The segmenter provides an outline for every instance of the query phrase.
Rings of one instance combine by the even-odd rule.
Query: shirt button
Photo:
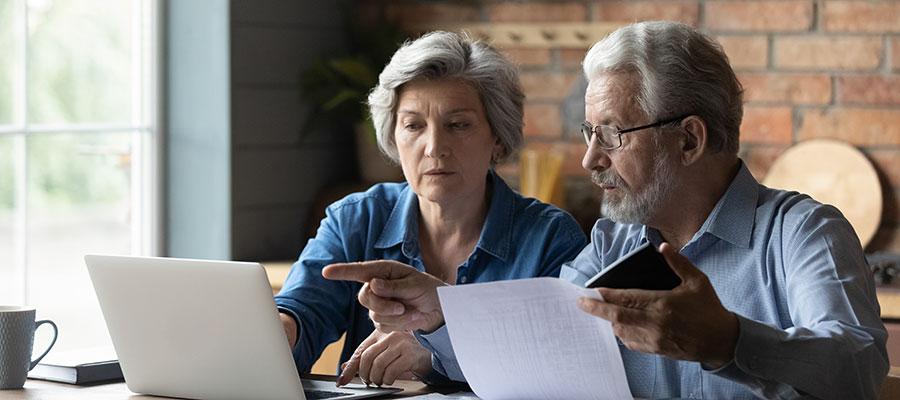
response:
[[[459,280],[460,280],[461,283],[466,283],[468,279],[467,280],[467,276],[461,276]]]

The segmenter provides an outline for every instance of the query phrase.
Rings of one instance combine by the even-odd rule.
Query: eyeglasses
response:
[[[600,148],[604,150],[610,150],[618,148],[622,146],[622,141],[621,136],[626,133],[637,131],[649,128],[659,127],[678,122],[679,122],[690,115],[684,115],[678,117],[659,121],[646,125],[624,129],[618,129],[612,126],[604,125],[593,126],[587,121],[583,122],[581,126],[581,131],[584,137],[586,143],[589,147],[592,139],[596,137]]]

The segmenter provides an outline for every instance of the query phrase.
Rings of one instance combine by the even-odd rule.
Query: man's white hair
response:
[[[683,115],[697,115],[706,123],[708,132],[708,146],[712,153],[723,151],[736,155],[739,147],[739,133],[743,112],[742,87],[737,79],[721,46],[712,39],[688,25],[672,22],[655,21],[630,24],[615,31],[591,47],[583,62],[584,74],[589,81],[604,73],[626,72],[636,74],[638,78],[638,91],[636,103],[651,120],[667,119]]]

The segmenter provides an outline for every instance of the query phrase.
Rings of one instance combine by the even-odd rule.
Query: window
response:
[[[153,0],[0,0],[0,203],[0,304],[27,304],[37,308],[39,317],[55,320],[61,332],[55,348],[66,349],[109,344],[106,330],[82,257],[87,253],[147,255],[156,253],[156,183],[158,133],[156,124],[158,69],[157,46],[158,2]]]

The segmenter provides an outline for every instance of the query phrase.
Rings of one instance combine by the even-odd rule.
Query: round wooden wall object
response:
[[[815,139],[798,143],[787,150],[774,162],[762,183],[768,187],[801,192],[809,195],[819,202],[833,205],[839,209],[852,225],[858,236],[863,247],[867,245],[874,235],[880,223],[883,205],[881,187],[876,171],[871,163],[862,152],[851,145],[841,141],[825,139]]]

